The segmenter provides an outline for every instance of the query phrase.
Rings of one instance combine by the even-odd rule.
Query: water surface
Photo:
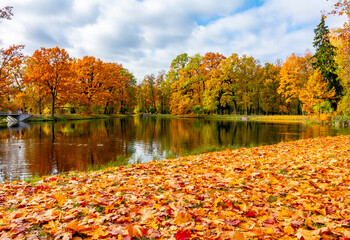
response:
[[[40,175],[53,174],[75,170],[84,170],[90,165],[103,164],[116,159],[122,155],[130,157],[129,163],[140,162],[146,162],[155,158],[163,158],[169,153],[180,155],[204,145],[226,146],[231,145],[243,147],[271,144],[280,142],[320,136],[350,134],[350,128],[335,128],[328,126],[312,125],[308,126],[297,123],[292,124],[242,121],[207,120],[199,119],[176,119],[148,117],[144,118],[134,117],[102,120],[73,121],[53,123],[31,124],[22,123],[17,126],[9,128],[0,128],[0,181],[8,180],[23,179],[36,174]]]

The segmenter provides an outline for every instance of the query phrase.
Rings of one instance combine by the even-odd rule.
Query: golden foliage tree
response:
[[[277,90],[279,94],[283,97],[286,103],[289,107],[287,111],[290,112],[293,105],[297,107],[297,109],[302,109],[302,104],[299,99],[300,91],[304,88],[309,76],[312,71],[311,65],[309,61],[311,54],[307,53],[303,56],[297,56],[293,53],[292,55],[287,58],[282,67],[280,73],[280,84]]]
[[[263,111],[268,114],[271,113],[278,113],[280,110],[280,106],[284,105],[280,96],[277,92],[277,90],[279,86],[279,75],[281,67],[279,64],[276,64],[266,63],[264,67],[262,68],[261,85],[261,89],[259,93],[260,103],[260,105]]]
[[[244,109],[246,114],[249,114],[249,109],[252,105],[255,98],[256,99],[257,90],[256,86],[258,85],[259,77],[259,73],[260,66],[257,60],[250,56],[243,55],[240,59],[238,65],[236,69],[237,77],[237,86],[236,95],[238,104]]]
[[[204,93],[204,108],[208,111],[214,111],[219,110],[222,114],[225,109],[229,109],[233,106],[235,114],[237,113],[236,92],[237,88],[238,76],[237,67],[239,64],[239,58],[238,54],[234,53],[229,57],[222,60],[215,70],[214,69],[210,79],[207,83],[207,87]]]
[[[203,84],[204,79],[203,75],[200,70],[202,58],[198,53],[196,56],[190,57],[189,61],[186,65],[179,70],[178,76],[178,80],[172,83],[171,88],[172,93],[171,98],[171,110],[172,114],[179,115],[188,114],[192,114],[195,106],[202,106]]]
[[[323,102],[328,100],[332,100],[335,96],[336,95],[334,87],[330,90],[328,90],[328,81],[323,79],[321,73],[317,68],[313,73],[308,79],[307,83],[306,83],[304,88],[300,91],[300,97],[299,95],[300,100],[303,104],[303,110],[311,114],[315,113],[315,110],[318,110],[318,114],[322,113],[321,112],[321,108],[316,109],[319,104],[320,105]]]

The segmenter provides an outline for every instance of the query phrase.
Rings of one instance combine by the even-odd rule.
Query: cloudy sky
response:
[[[313,30],[320,21],[321,11],[330,9],[333,1],[321,0],[1,0],[0,7],[8,5],[13,6],[14,17],[11,21],[3,20],[0,25],[0,47],[5,48],[12,44],[25,44],[25,54],[29,55],[41,47],[51,47],[58,46],[67,50],[72,57],[94,56],[108,62],[115,62],[120,63],[127,68],[141,81],[145,74],[153,73],[157,74],[161,69],[168,69],[172,59],[185,52],[191,55],[198,53],[203,55],[207,52],[218,52],[230,57],[233,52],[240,54],[247,54],[259,59],[261,63],[272,62],[279,58],[283,60],[293,52],[303,54],[307,48],[313,51],[312,44],[314,34]],[[326,21],[329,28],[341,26],[346,19],[339,17],[328,17]]]

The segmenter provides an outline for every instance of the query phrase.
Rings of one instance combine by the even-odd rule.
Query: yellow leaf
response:
[[[57,227],[58,223],[58,221],[51,221],[47,224],[43,225],[43,227],[47,228],[51,229],[49,228],[53,228]]]
[[[82,211],[83,214],[87,215],[89,211],[87,208],[84,208]]]
[[[187,213],[187,214],[183,212],[179,212],[175,217],[175,224],[179,225],[182,224],[186,223],[190,221],[192,221],[192,217],[191,215]]]
[[[150,224],[150,228],[151,227],[157,230],[158,228],[158,224],[154,221]]]
[[[113,210],[115,206],[116,205],[112,204],[108,206],[105,208],[105,213],[107,214],[111,212],[111,210]]]
[[[195,230],[202,231],[205,227],[206,226],[200,225],[196,225],[195,228]]]
[[[55,193],[53,196],[56,200],[58,204],[59,205],[60,205],[65,201],[66,197],[60,193]]]
[[[324,216],[326,216],[326,209],[324,208],[320,209],[316,209],[316,211]]]
[[[303,229],[299,229],[295,235],[296,236],[300,239],[302,238],[306,240],[306,239],[309,240],[315,240],[319,239],[318,237],[314,236],[313,231],[305,230]]]
[[[305,223],[309,228],[314,229],[315,227],[314,228],[313,223],[311,219],[312,218],[307,218],[306,220],[305,218]]]
[[[287,227],[283,227],[285,228],[283,229],[285,233],[289,234],[290,235],[294,234],[294,229],[290,226],[285,226]]]
[[[223,200],[221,199],[223,198],[219,197],[214,201],[214,208],[217,208],[217,204]]]
[[[272,227],[268,227],[265,232],[267,233],[265,234],[274,234],[274,231]]]

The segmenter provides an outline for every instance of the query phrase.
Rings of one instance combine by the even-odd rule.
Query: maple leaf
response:
[[[143,236],[143,230],[144,230],[141,226],[132,224],[129,224],[127,227],[127,229],[128,233],[131,238],[133,237],[137,237],[138,238]]]
[[[175,235],[175,239],[178,240],[189,240],[191,236],[191,233],[188,231],[184,231],[178,230],[176,234]]]
[[[179,225],[182,224],[186,223],[190,221],[192,221],[192,216],[190,214],[183,212],[179,212],[175,217],[175,224]]]
[[[59,205],[60,205],[64,202],[66,198],[63,194],[59,193],[55,193],[53,196],[56,200],[58,204]]]
[[[247,217],[255,217],[256,216],[256,212],[252,210],[247,211],[245,214]]]
[[[315,240],[319,239],[319,238],[315,236],[313,231],[306,230],[302,229],[299,229],[295,235],[296,236],[300,239],[303,240]]]

